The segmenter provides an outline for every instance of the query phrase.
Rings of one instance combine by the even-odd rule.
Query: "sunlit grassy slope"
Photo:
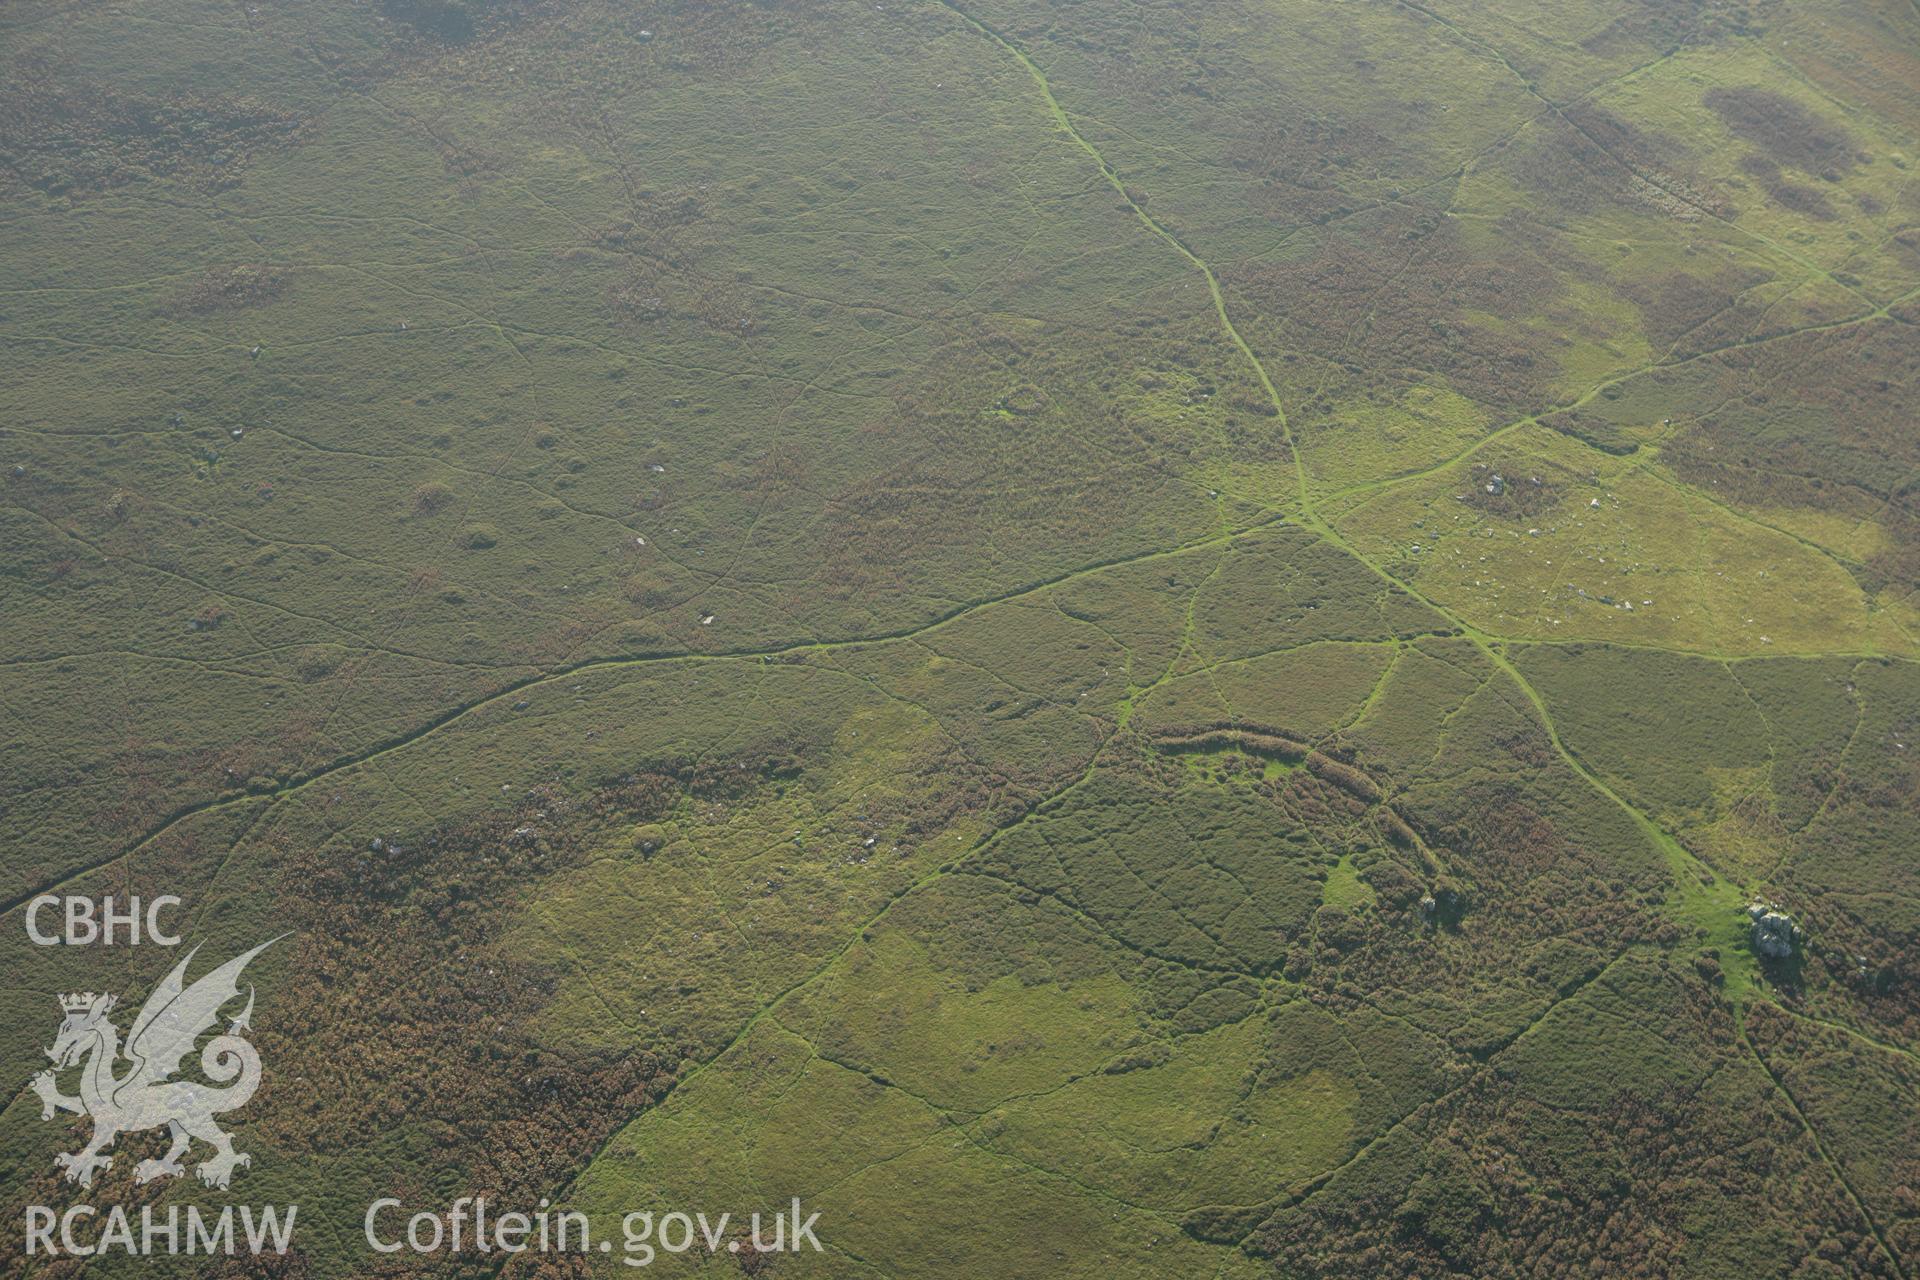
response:
[[[10,980],[0,995],[0,1165],[7,1204],[215,1197],[186,1181],[134,1192],[135,1137],[92,1190],[62,1184],[31,1093],[59,990],[114,989],[130,1007],[176,959],[160,949],[40,950],[18,925],[36,892],[179,894],[208,955],[293,931],[257,965],[266,1087],[239,1124],[247,1198],[301,1203],[300,1275],[364,1274],[359,1217],[374,1196],[744,1213],[802,1198],[828,1251],[773,1261],[778,1276],[1914,1275],[1920,1267],[1920,741],[1920,446],[1911,427],[1920,357],[1920,13],[1909,4],[1292,2],[386,0],[319,5],[18,0],[0,13],[0,537],[0,888]],[[1777,901],[1806,929],[1794,958],[1762,964],[1742,908]],[[659,1271],[731,1274],[731,1256],[661,1258]]]

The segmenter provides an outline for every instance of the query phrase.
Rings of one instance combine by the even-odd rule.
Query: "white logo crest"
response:
[[[164,1158],[143,1160],[134,1175],[142,1183],[183,1173],[180,1160],[195,1138],[214,1147],[214,1154],[196,1167],[197,1176],[209,1186],[226,1189],[236,1168],[251,1164],[250,1156],[235,1151],[230,1137],[212,1122],[214,1115],[241,1107],[254,1095],[262,1076],[258,1052],[241,1034],[250,1028],[254,992],[248,987],[246,1008],[203,1047],[200,1068],[216,1086],[170,1079],[201,1035],[214,1025],[221,1008],[239,995],[238,978],[245,966],[276,938],[245,953],[187,985],[186,970],[198,948],[189,953],[154,990],[135,1019],[123,1052],[118,1031],[108,1017],[116,1002],[113,995],[89,993],[60,996],[64,1020],[48,1054],[55,1066],[36,1075],[30,1083],[43,1102],[43,1120],[65,1111],[90,1117],[95,1127],[92,1139],[80,1152],[59,1154],[55,1159],[68,1181],[89,1187],[97,1171],[111,1166],[112,1158],[103,1154],[120,1134],[168,1126],[173,1143]],[[55,1074],[78,1065],[81,1071],[78,1096],[60,1094]],[[115,1075],[116,1062],[123,1056],[132,1064],[123,1075]]]

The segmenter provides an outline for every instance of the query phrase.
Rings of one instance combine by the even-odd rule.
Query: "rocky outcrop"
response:
[[[1756,903],[1748,907],[1747,911],[1752,924],[1752,947],[1759,956],[1771,959],[1784,959],[1790,957],[1804,933],[1790,916],[1774,904]]]

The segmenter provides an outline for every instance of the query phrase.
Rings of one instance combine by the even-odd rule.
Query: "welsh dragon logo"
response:
[[[113,1159],[104,1153],[120,1134],[167,1126],[173,1143],[164,1158],[143,1160],[134,1170],[139,1183],[182,1174],[181,1160],[195,1138],[214,1147],[214,1154],[196,1167],[196,1174],[209,1186],[226,1189],[236,1168],[251,1164],[250,1156],[235,1151],[231,1138],[214,1123],[213,1116],[242,1107],[255,1093],[262,1075],[258,1052],[241,1034],[249,1030],[254,994],[249,986],[246,1006],[223,1033],[210,1038],[201,1053],[200,1067],[208,1079],[225,1088],[172,1079],[183,1058],[215,1022],[222,1007],[239,995],[238,979],[245,966],[277,938],[252,949],[187,985],[186,971],[199,947],[195,947],[152,992],[134,1021],[123,1052],[131,1065],[122,1075],[114,1073],[122,1052],[118,1031],[108,1017],[116,1003],[114,995],[89,993],[60,996],[64,1020],[48,1053],[55,1066],[37,1074],[30,1083],[43,1102],[43,1120],[63,1111],[89,1116],[95,1124],[92,1140],[80,1151],[55,1157],[67,1180],[88,1187],[97,1171],[110,1167]],[[55,1074],[81,1064],[78,1097],[60,1094]]]

